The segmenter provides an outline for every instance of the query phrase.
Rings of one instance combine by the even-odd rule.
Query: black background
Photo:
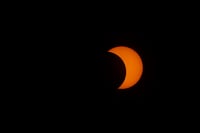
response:
[[[153,23],[149,22],[137,24],[124,20],[120,23],[114,23],[106,19],[103,24],[89,23],[83,19],[67,23],[61,19],[54,19],[54,21],[49,21],[49,19],[42,17],[33,21],[28,19],[22,24],[24,28],[18,26],[12,33],[15,37],[11,39],[19,45],[10,46],[9,50],[14,51],[14,56],[11,56],[12,60],[12,65],[10,65],[11,77],[15,82],[13,83],[18,89],[10,90],[15,100],[9,99],[15,109],[17,109],[32,116],[48,120],[56,118],[63,119],[73,116],[81,121],[91,118],[92,121],[103,119],[107,121],[107,119],[114,120],[121,118],[136,120],[141,118],[154,117],[160,118],[160,115],[165,118],[184,113],[189,114],[197,109],[198,101],[198,76],[197,72],[198,56],[198,36],[187,27],[181,27],[178,22],[171,24],[162,22],[158,23]],[[107,52],[111,47],[122,45],[130,47],[136,50],[140,55],[143,61],[144,67],[144,72],[140,81],[134,86],[128,90],[121,91],[116,88],[121,84],[124,77],[124,66],[120,59],[116,56]],[[112,25],[102,25],[110,23]],[[56,18],[63,18],[58,16]]]
[[[1,70],[7,74],[3,78],[6,82],[2,81],[5,85],[2,90],[7,92],[2,94],[7,115],[3,114],[9,122],[25,127],[25,124],[33,126],[31,130],[37,127],[43,127],[50,130],[55,126],[58,131],[57,125],[67,130],[71,127],[74,130],[96,129],[96,130],[109,128],[117,130],[122,128],[123,133],[126,128],[133,130],[139,127],[139,130],[147,129],[148,130],[152,128],[156,129],[160,127],[164,130],[173,127],[184,130],[190,123],[196,123],[194,119],[197,119],[199,102],[199,33],[197,17],[194,5],[194,2],[190,8],[188,3],[180,5],[184,3],[151,3],[142,2],[141,8],[135,4],[130,4],[115,6],[115,1],[110,4],[106,3],[91,4],[84,1],[84,4],[77,2],[72,6],[67,3],[63,4],[59,3],[33,3],[29,4],[21,3],[9,3],[9,6],[3,12],[5,19],[1,19],[6,23],[1,25],[6,29],[2,37],[5,41],[1,44],[7,48],[2,48],[3,58],[6,62],[1,64],[7,68]],[[144,65],[144,72],[140,81],[133,87],[129,90],[121,91],[115,89],[121,84],[124,77],[124,65],[118,57],[107,52],[111,48],[118,45],[128,46],[136,50],[142,58]]]

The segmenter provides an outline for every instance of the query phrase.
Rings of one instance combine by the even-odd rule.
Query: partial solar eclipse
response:
[[[134,50],[128,47],[122,46],[119,46],[112,48],[107,52],[110,52],[120,57],[120,58],[123,62],[125,66],[126,71],[125,78],[123,82],[119,87],[118,89],[127,89],[135,85],[140,79],[142,75],[143,71],[143,65],[142,60],[138,53]]]

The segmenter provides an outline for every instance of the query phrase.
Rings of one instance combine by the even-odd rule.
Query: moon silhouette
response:
[[[116,46],[118,47],[111,48],[108,52],[115,54],[120,57],[123,62],[125,66],[126,71],[125,78],[123,82],[119,87],[118,89],[127,89],[135,85],[140,79],[142,75],[143,71],[143,65],[142,60],[138,53],[134,50],[128,47],[122,46]]]

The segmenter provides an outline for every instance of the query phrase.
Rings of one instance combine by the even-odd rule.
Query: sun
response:
[[[118,89],[127,89],[135,85],[140,79],[142,75],[143,71],[143,65],[142,60],[138,53],[134,50],[128,47],[122,46],[118,46],[109,50],[108,52],[115,54],[120,57],[123,62],[125,66],[126,70],[125,78],[123,82],[119,87]]]

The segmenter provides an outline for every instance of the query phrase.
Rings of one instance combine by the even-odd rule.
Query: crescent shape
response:
[[[118,46],[113,48],[108,51],[109,52],[113,53],[120,57],[123,62],[125,66],[126,71],[125,78],[123,82],[119,87],[118,89],[127,89],[135,85],[140,79],[142,75],[143,71],[143,65],[142,60],[138,53],[134,50],[128,47],[122,46]]]

